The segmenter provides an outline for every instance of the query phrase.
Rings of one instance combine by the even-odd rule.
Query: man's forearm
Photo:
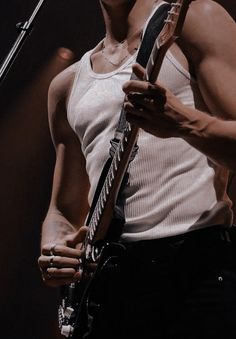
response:
[[[70,234],[74,233],[76,230],[73,226],[63,215],[58,212],[49,212],[44,221],[42,227],[42,235],[41,246],[42,246],[48,243],[54,243],[61,244],[65,245],[65,237]]]
[[[182,130],[183,138],[190,144],[206,155],[215,162],[228,168],[229,170],[236,171],[236,121],[230,121],[222,120],[218,118],[210,116],[208,114],[198,111],[194,110],[194,119],[188,122],[184,122],[181,124],[180,131]]]

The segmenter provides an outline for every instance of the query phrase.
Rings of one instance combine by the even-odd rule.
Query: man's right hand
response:
[[[87,227],[83,225],[78,231],[73,234],[68,235],[63,239],[53,242],[49,242],[42,246],[41,256],[39,257],[38,262],[42,274],[42,278],[46,285],[56,287],[67,284],[77,281],[81,278],[82,271],[81,262],[81,258],[83,254],[82,244],[85,238],[87,231]]]

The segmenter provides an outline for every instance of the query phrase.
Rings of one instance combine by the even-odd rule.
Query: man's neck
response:
[[[140,31],[144,25],[147,18],[150,14],[156,4],[162,1],[160,0],[136,0],[115,2],[113,3],[105,0],[101,1],[101,5],[104,17],[105,24],[106,28],[107,37],[111,43],[116,43],[124,40],[136,33],[139,29]]]

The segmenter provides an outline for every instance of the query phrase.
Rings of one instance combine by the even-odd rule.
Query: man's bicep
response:
[[[223,7],[215,2],[208,0],[200,0],[198,1],[193,1],[190,6],[182,34],[181,42],[190,62],[192,65],[201,91],[205,101],[213,114],[229,119],[235,119],[236,107],[235,99],[236,67],[236,24]]]
[[[196,69],[197,81],[204,100],[212,114],[228,120],[236,120],[236,63],[233,64],[224,59],[220,54],[216,55],[206,55],[201,61]],[[235,62],[236,60],[236,51],[235,53]]]
[[[63,83],[65,90],[61,87],[61,83],[56,80],[52,85],[49,91],[49,120],[51,135],[56,151],[56,161],[54,174],[52,195],[50,207],[50,210],[56,210],[63,214],[71,224],[78,226],[83,223],[88,209],[88,201],[87,201],[89,186],[89,182],[86,170],[85,160],[81,148],[80,142],[76,134],[72,129],[67,119],[66,96],[69,85],[66,81]]]

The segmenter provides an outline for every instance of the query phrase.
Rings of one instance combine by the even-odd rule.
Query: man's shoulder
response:
[[[228,13],[220,4],[215,1],[211,0],[193,0],[190,4],[185,23],[184,28],[184,33],[186,30],[188,34],[200,33],[205,35],[207,33],[212,33],[212,29],[217,27],[215,26],[220,26],[220,23],[224,24],[224,21],[233,20]],[[209,28],[206,30],[201,32],[201,28]]]
[[[200,56],[198,57],[201,58],[203,54],[211,52],[217,49],[219,45],[221,45],[223,41],[227,40],[230,34],[234,34],[235,28],[235,23],[228,13],[221,5],[214,1],[210,0],[193,0],[190,5],[185,22],[181,36],[182,42],[186,49],[191,51],[191,55],[195,54],[194,57]]]
[[[192,0],[190,4],[190,9],[192,8],[196,11],[200,11],[201,13],[208,12],[214,10],[220,10],[218,9],[223,8],[219,3],[213,0]]]

